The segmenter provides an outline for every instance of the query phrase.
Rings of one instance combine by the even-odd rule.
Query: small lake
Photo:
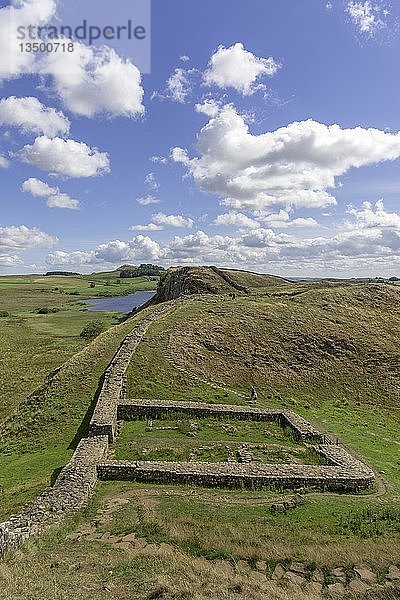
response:
[[[156,293],[152,291],[141,291],[124,296],[101,298],[96,298],[81,300],[80,302],[87,305],[87,311],[113,311],[127,314],[131,312],[135,307],[138,308],[150,300]]]

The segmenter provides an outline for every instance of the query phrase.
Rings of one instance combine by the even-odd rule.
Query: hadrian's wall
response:
[[[187,483],[207,486],[236,487],[259,487],[274,486],[282,488],[313,487],[332,490],[351,491],[365,489],[374,484],[374,473],[362,463],[352,457],[342,448],[329,444],[323,444],[325,437],[307,421],[293,412],[285,410],[261,410],[253,407],[229,405],[213,405],[201,403],[147,400],[125,400],[126,372],[133,354],[146,331],[154,321],[167,315],[178,307],[185,300],[179,299],[163,305],[149,313],[145,313],[122,343],[105,374],[104,381],[89,427],[89,437],[81,440],[70,462],[61,472],[54,485],[48,488],[18,516],[12,517],[0,525],[0,557],[8,549],[12,549],[32,536],[40,534],[49,527],[60,522],[66,514],[79,510],[87,504],[98,479],[123,479],[144,482],[173,483]],[[181,412],[199,417],[214,416],[262,421],[274,421],[284,427],[290,427],[295,435],[304,442],[321,444],[313,447],[325,458],[327,465],[319,466],[286,464],[275,465],[218,463],[181,463],[140,461],[136,462],[118,461],[107,461],[108,444],[115,439],[117,420],[167,416],[175,412]]]
[[[259,489],[270,487],[275,487],[281,489],[308,487],[341,492],[356,491],[367,489],[374,484],[374,473],[358,461],[335,466],[321,466],[290,464],[250,464],[182,462],[142,461],[105,461],[98,466],[99,478],[105,480],[126,480],[149,483],[178,484],[191,484],[209,487],[242,488]]]
[[[153,321],[174,310],[181,301],[175,301],[145,316],[135,326],[124,340],[106,372],[104,381],[90,426],[90,437],[82,438],[70,461],[62,470],[53,486],[48,488],[33,502],[27,506],[21,514],[11,517],[0,525],[0,557],[8,550],[16,548],[20,544],[33,536],[39,535],[49,527],[62,521],[66,515],[80,510],[88,503],[98,479],[97,465],[105,459],[107,455],[109,442],[114,440],[118,404],[126,386],[126,377],[125,373],[134,352],[142,337]]]
[[[120,400],[118,407],[117,416],[118,420],[128,420],[146,418],[164,418],[174,413],[189,414],[197,418],[217,417],[232,418],[244,420],[265,421],[272,421],[277,423],[281,426],[290,428],[298,439],[311,442],[324,443],[324,435],[313,427],[309,422],[293,412],[285,410],[264,410],[246,406],[236,405],[209,404],[197,402],[176,402],[172,401],[140,399],[136,400]]]
[[[123,396],[126,383],[125,374],[133,354],[140,342],[143,336],[153,322],[175,310],[180,302],[179,300],[163,306],[157,310],[155,310],[140,320],[124,340],[105,373],[104,378],[104,382],[90,423],[89,430],[89,436],[107,435],[110,442],[114,441],[116,429],[118,403]]]
[[[79,511],[88,503],[98,479],[97,464],[106,458],[108,447],[108,439],[105,435],[94,438],[82,438],[73,456],[68,464],[61,472],[53,486],[47,488],[37,499],[27,506],[21,514],[14,516],[0,524],[0,557],[7,550],[16,548],[19,544],[33,536],[40,534],[49,527],[62,521],[66,514]]]

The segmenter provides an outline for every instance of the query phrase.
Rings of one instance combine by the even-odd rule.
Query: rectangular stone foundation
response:
[[[125,461],[109,461],[98,464],[98,475],[101,480],[125,480],[146,483],[179,484],[185,484],[209,487],[263,489],[263,488],[294,489],[302,487],[344,492],[364,490],[374,486],[374,473],[359,463],[360,470],[349,469],[344,466],[277,465],[245,465],[222,463],[192,463],[184,462],[180,463],[144,461],[129,462]]]
[[[229,418],[253,421],[274,422],[283,427],[289,427],[297,439],[304,441],[324,443],[324,436],[307,421],[293,412],[285,410],[264,410],[246,406],[236,405],[209,404],[198,402],[194,402],[136,399],[138,400],[121,400],[118,405],[117,416],[119,420],[125,421],[148,418],[166,418],[173,414],[181,413],[200,418],[208,418],[212,417],[223,418]]]

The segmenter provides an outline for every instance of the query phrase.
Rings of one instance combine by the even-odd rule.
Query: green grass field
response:
[[[91,320],[102,320],[106,327],[116,324],[120,316],[115,313],[90,312],[77,302],[85,298],[122,295],[141,290],[154,290],[157,283],[148,278],[128,279],[119,279],[116,272],[106,274],[96,274],[92,276],[69,277],[61,276],[28,276],[0,277],[0,310],[9,313],[9,317],[0,317],[0,421],[12,413],[23,399],[41,385],[47,374],[61,365],[83,347],[85,343],[79,336],[82,329]],[[37,314],[38,309],[57,309],[58,312],[47,314]]]
[[[240,462],[240,450],[244,443],[254,459],[262,463],[271,462],[275,463],[292,462],[300,464],[319,464],[323,462],[317,454],[294,439],[289,432],[272,423],[258,423],[229,419],[189,419],[183,415],[172,420],[168,419],[147,421],[132,421],[124,423],[115,447],[115,458],[121,460],[146,460],[195,461],[226,462],[230,458],[235,462]]]
[[[84,588],[86,599],[119,598],[227,598],[238,597],[292,600],[290,593],[278,588],[271,592],[250,574],[237,571],[238,561],[264,561],[270,571],[277,562],[302,561],[311,568],[321,567],[329,580],[329,569],[366,562],[382,577],[389,564],[400,562],[399,361],[400,291],[397,286],[299,284],[299,295],[292,295],[297,284],[255,288],[250,296],[240,295],[233,301],[224,296],[190,300],[178,311],[151,326],[133,358],[128,371],[128,397],[151,398],[242,404],[253,383],[259,394],[258,406],[291,408],[339,441],[375,469],[379,482],[371,492],[354,495],[306,492],[303,504],[284,514],[271,513],[271,503],[282,500],[282,492],[215,490],[190,487],[111,482],[99,484],[95,498],[86,510],[39,540],[34,540],[0,564],[0,580],[5,600],[75,599]],[[15,414],[1,426],[0,453],[1,517],[18,510],[50,481],[53,472],[65,464],[80,437],[85,433],[104,369],[139,316],[113,327],[72,356],[79,346],[68,346],[66,364],[29,398],[22,400],[44,377],[33,373],[31,381],[12,378]],[[252,427],[242,422],[233,435],[211,421],[202,423],[196,439],[186,437],[187,424],[179,424],[180,430],[155,430],[159,426],[177,426],[177,419],[153,422],[153,432],[148,432],[144,421],[125,423],[113,452],[117,458],[137,459],[146,451],[146,459],[186,459],[198,451],[200,460],[226,460],[225,446],[246,443],[269,448],[265,460],[273,460],[271,445],[292,453],[302,448],[280,430]],[[74,308],[49,315],[25,316],[33,341],[41,330],[53,343],[62,344],[64,328],[80,328],[79,315],[74,325]],[[28,366],[41,351],[33,342],[25,359],[23,341],[16,353],[17,361]],[[137,549],[118,547],[117,538],[132,533],[141,541]],[[27,282],[13,286],[15,299]],[[56,321],[64,315],[70,325]],[[382,600],[396,597],[382,592]],[[49,370],[59,366],[54,357]]]
[[[68,462],[76,442],[75,437],[92,403],[102,375],[123,337],[130,330],[130,325],[120,326],[103,335],[109,345],[102,343],[100,338],[91,344],[78,336],[89,321],[101,320],[106,328],[115,326],[121,315],[109,312],[90,312],[77,301],[91,297],[117,295],[155,289],[156,283],[145,278],[118,280],[118,272],[77,277],[53,276],[28,276],[0,277],[0,311],[8,311],[9,317],[0,317],[0,430],[2,434],[0,442],[0,480],[1,500],[0,513],[2,517],[21,508],[27,501],[33,499],[50,481],[52,473]],[[37,310],[42,308],[57,308],[57,312],[38,315]],[[45,385],[45,379],[53,372],[57,373]],[[66,368],[59,373],[55,372],[64,364]],[[89,286],[95,281],[95,289]]]

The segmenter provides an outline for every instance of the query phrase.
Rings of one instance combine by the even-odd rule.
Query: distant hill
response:
[[[276,276],[253,273],[245,271],[228,269],[223,269],[212,266],[203,266],[201,267],[177,267],[168,269],[161,277],[158,287],[156,301],[160,302],[177,298],[183,295],[241,293],[249,294],[253,291],[251,290],[281,286],[291,286],[291,283],[284,279]]]

